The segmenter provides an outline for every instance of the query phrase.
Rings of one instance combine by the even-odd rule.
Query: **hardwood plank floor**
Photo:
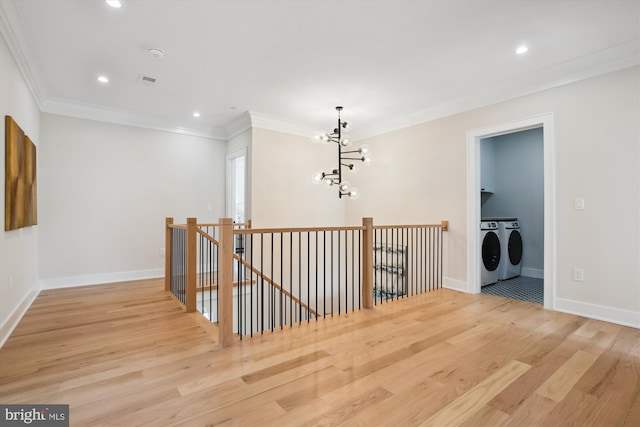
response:
[[[469,295],[443,289],[384,305],[246,339],[224,349],[217,347],[215,326],[201,320],[198,314],[185,314],[174,299],[165,293],[161,279],[67,289],[42,291],[0,352],[0,403],[70,404],[71,426],[345,425],[522,426],[640,426],[640,330],[542,309],[533,304],[486,295]]]

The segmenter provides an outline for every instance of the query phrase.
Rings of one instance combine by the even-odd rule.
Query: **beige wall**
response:
[[[0,347],[24,312],[38,293],[38,247],[39,225],[6,232],[3,225],[0,234]],[[38,148],[37,162],[42,158],[40,143],[40,117],[38,107],[19,71],[17,66],[4,41],[0,36],[0,134],[4,148],[5,116],[10,114]],[[3,218],[4,216],[4,175],[5,151],[3,147],[0,151],[0,162],[3,166],[2,179],[2,195],[0,202]],[[42,177],[38,175],[38,185],[42,184]],[[43,215],[39,214],[39,220]]]
[[[373,216],[377,222],[438,222],[442,219],[450,220],[450,232],[447,237],[444,275],[451,280],[466,281],[467,208],[466,187],[466,131],[523,119],[551,112],[554,118],[556,157],[556,207],[557,253],[556,308],[582,313],[640,326],[640,79],[639,67],[627,69],[434,121],[360,142],[371,144],[376,162],[360,175],[358,182],[363,197],[348,208],[347,221],[352,222],[363,216]],[[585,268],[585,282],[572,281],[573,266]],[[585,197],[586,210],[573,210],[573,198]]]
[[[309,138],[254,128],[252,138],[252,195],[251,205],[254,227],[307,227],[344,225],[347,204],[353,201],[338,199],[337,189],[330,189],[323,185],[313,185],[311,179],[314,172],[320,170],[328,171],[337,166],[337,149],[335,145],[327,145],[313,144]],[[347,225],[359,225],[361,221]]]
[[[177,223],[185,223],[187,217],[197,217],[200,222],[214,222],[225,215],[225,171],[226,145],[224,141],[132,127],[42,113],[42,145],[40,153],[40,215],[40,279],[44,288],[125,280],[164,275],[164,259],[160,252],[164,245],[164,217],[174,217]]]

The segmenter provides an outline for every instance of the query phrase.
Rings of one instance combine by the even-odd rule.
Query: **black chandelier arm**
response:
[[[347,183],[343,179],[343,167],[355,172],[357,170],[355,162],[366,162],[368,159],[364,156],[354,156],[365,154],[363,149],[342,151],[345,148],[350,145],[350,140],[346,135],[343,139],[343,131],[347,131],[351,129],[351,122],[342,121],[340,114],[343,108],[337,105],[336,109],[338,113],[337,122],[337,127],[333,129],[333,132],[318,132],[312,138],[313,143],[324,142],[335,142],[338,146],[338,167],[333,169],[331,173],[321,172],[314,175],[314,183],[324,182],[330,186],[337,185],[339,197],[346,196],[352,198],[356,198],[360,195],[357,189],[350,189]]]

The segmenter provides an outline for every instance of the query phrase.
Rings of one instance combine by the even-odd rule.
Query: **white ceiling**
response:
[[[344,105],[343,118],[354,120],[356,137],[372,135],[640,63],[640,0],[469,1],[443,0],[384,1],[162,0],[123,0],[121,9],[110,8],[103,0],[0,0],[0,29],[43,111],[222,138],[226,138],[242,127],[249,110],[255,125],[289,127],[293,132],[332,127],[337,117],[333,106]],[[152,87],[139,84],[140,75],[155,77],[158,82]],[[164,59],[155,59],[147,53],[153,46],[165,51]],[[529,52],[519,57],[513,52],[520,44],[528,44]],[[96,81],[98,74],[108,75],[111,82],[105,85]],[[191,116],[196,109],[202,116],[198,119]]]

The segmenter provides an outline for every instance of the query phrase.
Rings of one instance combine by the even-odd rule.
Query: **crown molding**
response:
[[[209,130],[184,126],[179,123],[172,123],[167,120],[152,116],[143,115],[126,110],[106,107],[98,105],[58,98],[50,98],[43,102],[41,110],[42,112],[99,121],[154,130],[162,131],[186,135],[216,139],[226,141],[227,139],[226,133],[222,130],[216,129]]]
[[[14,1],[0,1],[0,33],[5,41],[10,52],[13,57],[22,76],[38,107],[42,110],[43,99],[46,99],[47,94],[44,90],[38,75],[34,72],[29,64],[34,63],[32,54],[29,47],[28,38],[21,25],[22,19],[21,15],[16,6]]]
[[[247,111],[237,118],[232,120],[225,128],[226,132],[226,139],[229,140],[237,136],[252,127],[251,116],[250,112]]]
[[[229,123],[224,129],[209,127],[204,122],[197,128],[177,122],[124,110],[58,98],[50,98],[40,77],[30,65],[36,63],[29,47],[28,37],[21,26],[22,18],[14,0],[1,0],[0,5],[0,32],[25,82],[40,110],[44,112],[194,136],[211,138],[226,141],[253,127],[305,137],[314,133],[315,126],[252,111],[246,112]],[[498,86],[490,88],[436,107],[411,114],[400,119],[387,122],[352,133],[355,141],[422,124],[441,118],[557,87],[640,64],[640,41],[632,40],[607,49],[531,73]]]
[[[308,124],[293,121],[251,111],[250,110],[251,124],[252,127],[284,133],[300,136],[310,137],[316,128]]]
[[[412,114],[401,119],[384,123],[379,126],[372,127],[358,133],[354,140],[359,140],[376,136],[422,124],[438,119],[543,91],[634,66],[640,64],[640,44],[639,40],[633,40],[593,54],[584,56],[532,73],[525,75],[518,79],[499,86],[480,91],[472,96],[465,97],[452,102]],[[563,78],[553,78],[554,75],[561,75]]]

